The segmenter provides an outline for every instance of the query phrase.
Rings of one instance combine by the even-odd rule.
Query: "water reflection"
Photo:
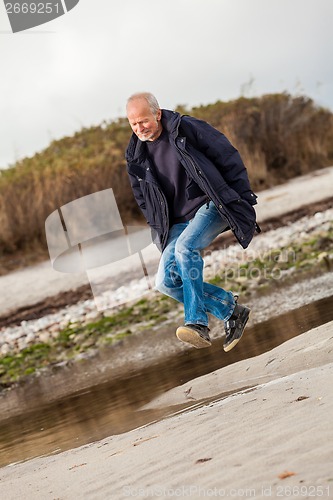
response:
[[[170,410],[154,410],[138,411],[139,408],[160,394],[187,381],[243,359],[258,355],[271,349],[285,341],[310,329],[333,319],[333,296],[332,296],[249,328],[240,344],[226,356],[222,349],[223,338],[216,340],[210,349],[202,350],[191,349],[167,359],[162,363],[157,364],[133,374],[129,378],[115,380],[62,400],[33,412],[3,422],[0,426],[0,466],[44,454],[55,453],[116,434],[124,432],[165,416]]]

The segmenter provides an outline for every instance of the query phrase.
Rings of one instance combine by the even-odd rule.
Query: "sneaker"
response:
[[[238,343],[242,336],[247,322],[249,318],[250,310],[249,308],[236,304],[234,311],[232,315],[229,320],[225,321],[225,326],[226,340],[223,346],[225,352],[229,351]]]
[[[179,340],[183,342],[191,345],[197,348],[203,348],[211,346],[211,341],[209,335],[209,329],[207,326],[196,324],[190,324],[179,327],[176,332],[176,335]]]

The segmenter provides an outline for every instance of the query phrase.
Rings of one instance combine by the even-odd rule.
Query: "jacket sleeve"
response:
[[[197,149],[207,156],[214,164],[219,171],[226,183],[243,198],[247,200],[252,205],[256,203],[256,195],[252,192],[246,168],[238,151],[230,142],[225,135],[204,121],[192,117],[184,116],[182,119],[182,128],[186,137],[192,144]]]
[[[145,218],[148,222],[146,207],[146,203],[143,194],[140,181],[136,175],[128,172],[128,174],[132,190],[136,201]]]
[[[157,232],[151,224],[147,215],[147,211],[146,204],[143,193],[141,187],[141,183],[137,175],[128,172],[128,175],[135,199],[145,218],[147,222],[151,227],[151,236],[152,242],[156,245],[158,249],[162,252],[162,248],[159,236]]]

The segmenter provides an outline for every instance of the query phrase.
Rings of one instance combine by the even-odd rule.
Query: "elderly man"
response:
[[[127,103],[127,116],[133,133],[126,151],[128,173],[136,201],[151,228],[154,242],[162,252],[156,279],[156,286],[158,290],[184,304],[184,325],[179,327],[176,332],[178,339],[197,348],[203,348],[211,345],[208,323],[208,312],[223,321],[226,337],[223,348],[226,352],[232,349],[241,338],[250,313],[248,308],[237,303],[237,298],[231,292],[203,281],[203,265],[202,252],[222,231],[231,230],[243,248],[247,248],[257,228],[254,207],[257,198],[251,190],[246,169],[238,152],[225,136],[207,123],[189,116],[182,116],[177,112],[161,109],[155,97],[149,93],[139,93],[131,96]]]

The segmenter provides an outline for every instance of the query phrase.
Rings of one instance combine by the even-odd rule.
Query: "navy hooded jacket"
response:
[[[189,116],[182,116],[176,112],[162,109],[162,126],[168,133],[170,144],[176,149],[180,162],[186,170],[190,180],[186,190],[188,199],[194,198],[197,194],[197,184],[215,205],[223,217],[227,219],[230,228],[243,248],[248,246],[258,226],[256,224],[256,215],[253,206],[256,202],[256,196],[251,189],[246,169],[238,152],[224,135],[206,122]],[[139,140],[133,133],[126,151],[127,169],[134,196],[145,218],[152,229],[153,241],[162,252],[165,247],[169,231],[169,218],[167,201],[163,192],[163,188],[154,175],[154,168],[150,161],[145,143]]]

